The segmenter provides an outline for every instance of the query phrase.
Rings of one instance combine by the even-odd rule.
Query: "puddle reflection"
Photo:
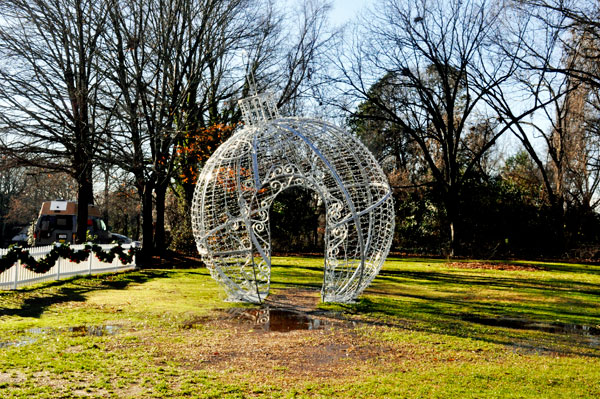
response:
[[[103,325],[99,326],[83,326],[69,327],[65,330],[70,333],[74,336],[109,336],[117,334],[121,327],[114,325]]]
[[[275,308],[247,309],[243,308],[234,308],[227,311],[234,319],[251,324],[253,328],[276,332],[287,332],[297,330],[314,330],[326,328],[334,325],[334,323],[329,321],[311,317],[304,313],[292,310]]]

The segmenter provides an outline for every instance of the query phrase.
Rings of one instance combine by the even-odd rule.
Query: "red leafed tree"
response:
[[[193,131],[186,131],[176,149],[179,174],[178,179],[183,191],[186,203],[189,207],[192,201],[194,188],[202,165],[206,162],[219,145],[231,136],[237,125],[233,124],[226,124],[218,123],[205,128],[199,127]]]

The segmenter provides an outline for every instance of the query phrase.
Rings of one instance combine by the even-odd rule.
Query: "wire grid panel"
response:
[[[271,253],[269,210],[276,196],[287,188],[299,186],[315,190],[324,202],[326,213],[324,276],[321,297],[324,302],[350,302],[363,292],[380,270],[391,246],[394,228],[394,211],[391,190],[384,174],[374,157],[358,139],[333,125],[319,120],[303,118],[277,118],[253,123],[238,131],[217,150],[204,166],[195,189],[192,211],[192,225],[197,247],[213,278],[223,285],[231,301],[261,302],[268,294],[270,281]]]

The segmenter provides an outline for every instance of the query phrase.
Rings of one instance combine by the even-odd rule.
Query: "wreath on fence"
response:
[[[11,246],[5,256],[0,258],[0,274],[8,269],[19,260],[26,269],[39,274],[43,274],[49,271],[55,264],[59,258],[63,258],[68,259],[72,262],[79,263],[88,259],[92,251],[100,262],[111,263],[117,255],[123,264],[131,263],[138,249],[133,247],[126,250],[119,244],[106,251],[96,244],[86,244],[82,250],[74,250],[67,244],[61,244],[55,246],[48,254],[37,260],[30,254],[28,250],[19,246]]]

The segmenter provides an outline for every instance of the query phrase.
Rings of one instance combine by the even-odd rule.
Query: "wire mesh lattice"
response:
[[[326,211],[324,278],[321,296],[324,302],[350,302],[360,295],[378,273],[389,251],[394,231],[394,212],[391,191],[385,175],[373,156],[359,140],[335,126],[322,121],[304,118],[278,118],[262,117],[237,132],[219,148],[206,163],[199,177],[195,191],[192,209],[192,226],[197,246],[213,278],[223,285],[231,301],[261,302],[268,294],[270,281],[271,251],[269,209],[276,196],[289,187],[299,186],[315,190],[324,202]]]

